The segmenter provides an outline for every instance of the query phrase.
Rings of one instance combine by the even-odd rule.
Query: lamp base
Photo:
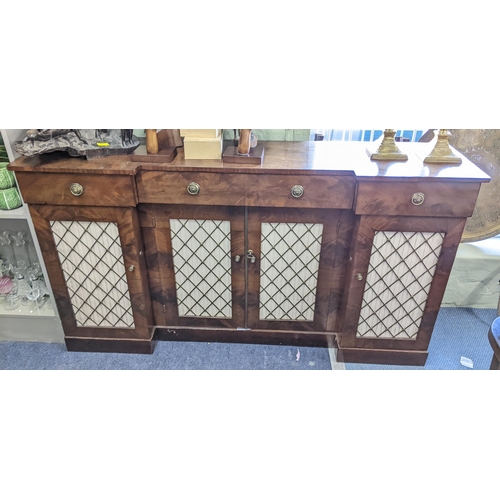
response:
[[[443,156],[430,155],[426,157],[423,161],[425,162],[423,163],[432,163],[455,164],[460,164],[462,163],[462,159],[458,157],[453,154],[449,155]]]

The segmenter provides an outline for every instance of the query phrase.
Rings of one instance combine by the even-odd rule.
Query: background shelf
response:
[[[5,298],[0,299],[0,340],[7,340],[41,342],[64,342],[64,335],[49,281],[45,279],[50,295],[50,300],[42,313],[30,313],[31,308],[27,306],[21,306],[13,311],[5,311]],[[0,230],[25,231],[30,242],[29,248],[31,260],[35,260],[40,263],[44,276],[47,278],[47,274],[34,228],[27,205],[14,210],[0,210]],[[6,148],[9,159],[11,161],[20,156],[11,148],[14,142],[22,139],[25,135],[26,129],[1,129],[0,133]]]
[[[25,205],[13,210],[0,210],[0,219],[26,219],[27,217],[27,207]]]
[[[55,317],[55,313],[50,303],[51,302],[46,303],[42,312],[36,311],[30,312],[33,308],[29,305],[24,306],[20,304],[15,311],[8,311],[5,309],[6,303],[6,299],[1,297],[0,302],[0,318],[9,317],[28,317],[32,318],[41,317]]]

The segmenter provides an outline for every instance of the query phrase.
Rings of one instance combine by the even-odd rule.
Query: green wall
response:
[[[256,135],[258,140],[281,141],[309,141],[310,129],[252,129],[252,132]],[[233,130],[229,129],[224,129],[224,139],[231,139],[235,136]]]
[[[309,141],[310,129],[252,129],[252,130],[259,140],[280,141]],[[234,133],[232,129],[224,129],[223,135],[224,139],[230,139],[234,138]],[[145,137],[145,131],[142,129],[133,130],[136,137]]]

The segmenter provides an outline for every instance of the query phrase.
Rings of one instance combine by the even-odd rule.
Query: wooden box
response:
[[[214,138],[184,137],[184,155],[185,159],[220,159],[222,155],[222,144],[223,146],[222,133],[219,136]]]

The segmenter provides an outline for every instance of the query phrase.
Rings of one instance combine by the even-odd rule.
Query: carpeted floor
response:
[[[491,309],[444,308],[440,311],[429,349],[429,356],[425,367],[357,364],[349,363],[332,366],[329,349],[300,347],[236,344],[181,342],[159,342],[153,355],[93,353],[68,352],[63,344],[54,344],[0,341],[0,369],[7,370],[329,370],[333,369],[365,370],[469,370],[460,364],[461,355],[473,361],[475,370],[488,370],[491,361],[492,351],[487,338],[489,326],[496,316],[496,311]]]
[[[425,367],[407,367],[388,365],[379,365],[346,363],[346,369],[351,370],[456,370],[471,370],[459,363],[462,356],[473,360],[473,370],[488,370],[490,365],[493,352],[487,337],[489,328],[496,316],[496,309],[448,308],[441,308],[436,323],[429,347],[429,354]]]

